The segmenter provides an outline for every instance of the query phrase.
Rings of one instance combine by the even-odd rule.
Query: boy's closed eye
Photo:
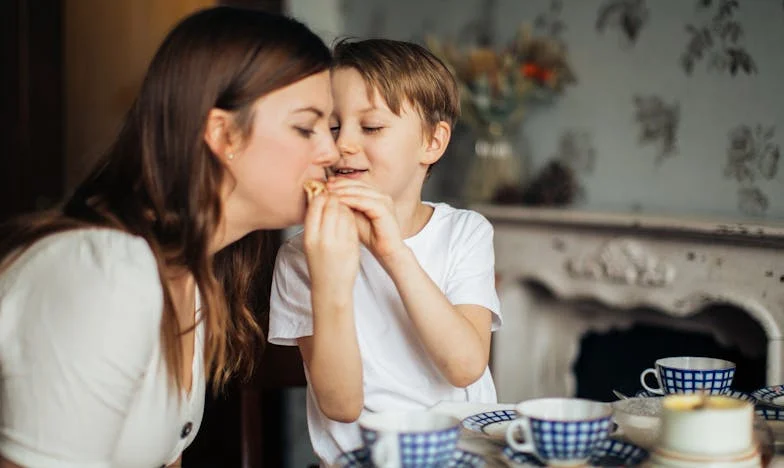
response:
[[[328,122],[329,130],[333,137],[336,141],[340,131],[341,126],[339,120],[335,114],[330,116]]]
[[[362,126],[362,129],[364,133],[369,134],[373,134],[378,133],[385,127],[381,126]]]
[[[336,141],[340,131],[340,126],[336,125],[330,125],[330,132]]]
[[[361,128],[363,133],[369,134],[373,134],[378,133],[384,129],[384,126],[376,125],[362,125]],[[337,138],[340,133],[341,126],[334,124],[330,125],[330,131],[334,139],[338,139]]]

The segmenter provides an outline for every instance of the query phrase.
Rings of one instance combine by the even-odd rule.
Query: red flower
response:
[[[553,70],[544,68],[534,63],[525,63],[520,67],[520,71],[523,76],[527,78],[533,79],[541,83],[549,83],[554,77],[555,73]]]

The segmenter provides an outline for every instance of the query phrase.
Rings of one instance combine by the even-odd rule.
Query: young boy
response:
[[[389,410],[423,410],[443,400],[496,403],[496,392],[488,367],[491,332],[501,326],[499,303],[494,285],[493,229],[479,213],[421,201],[421,190],[431,166],[443,155],[459,112],[459,97],[456,82],[446,67],[426,49],[410,43],[379,39],[337,44],[331,83],[335,108],[331,127],[341,157],[327,183],[328,194],[353,210],[362,247],[352,301],[342,304],[311,304],[308,266],[301,234],[284,243],[278,255],[272,288],[269,342],[300,347],[308,380],[307,409],[311,442],[322,463],[331,465],[340,454],[363,445],[355,422],[362,412]]]

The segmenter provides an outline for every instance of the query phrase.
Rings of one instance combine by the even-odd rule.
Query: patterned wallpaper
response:
[[[520,130],[519,145],[535,171],[554,159],[568,163],[578,176],[583,193],[576,206],[581,209],[665,213],[784,221],[784,170],[780,170],[780,156],[784,142],[784,2],[779,0],[408,0],[333,0],[341,21],[320,30],[327,35],[378,36],[420,41],[429,33],[463,42],[482,41],[501,44],[509,40],[522,21],[529,21],[537,32],[557,35],[566,43],[578,81],[552,106],[531,108]],[[473,139],[466,129],[458,129],[446,160],[436,170],[427,191],[430,198],[456,201],[471,157]],[[309,16],[318,0],[291,0],[298,4],[297,15],[308,24],[319,19]]]

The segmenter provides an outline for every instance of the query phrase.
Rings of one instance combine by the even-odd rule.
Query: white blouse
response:
[[[204,404],[205,380],[203,365],[203,324],[197,326],[191,392],[178,398],[170,388],[160,340],[162,309],[162,289],[154,256],[145,239],[109,229],[86,229],[55,234],[35,243],[0,274],[0,455],[11,461],[29,468],[110,467],[157,467],[172,463],[193,440],[201,423]]]

